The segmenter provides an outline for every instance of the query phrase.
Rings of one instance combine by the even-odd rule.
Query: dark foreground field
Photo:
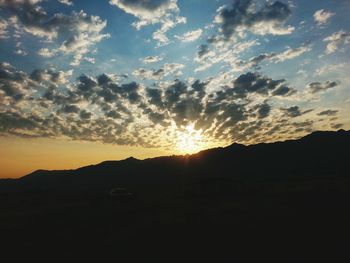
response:
[[[137,259],[162,258],[167,262],[176,259],[190,260],[210,259],[221,262],[227,262],[239,258],[279,257],[282,262],[312,262],[316,259],[328,258],[330,262],[345,262],[349,252],[349,190],[349,181],[343,183],[337,182],[341,185],[329,187],[327,192],[322,188],[305,191],[270,193],[244,193],[226,196],[207,196],[190,198],[162,196],[150,198],[140,195],[135,201],[121,202],[112,199],[107,195],[61,195],[49,193],[27,194],[3,197],[1,201],[0,229],[4,252],[14,251],[13,257],[52,257],[67,258],[76,257],[83,258],[96,257]]]
[[[293,146],[298,141],[241,150],[238,146],[220,153],[220,161],[227,160],[238,151],[241,156],[253,156],[257,167],[244,169],[237,166],[238,176],[233,168],[224,174],[232,162],[224,164],[220,168],[217,162],[219,149],[205,154],[175,161],[163,159],[148,162],[131,159],[121,162],[103,164],[73,171],[54,172],[40,171],[18,180],[2,181],[0,185],[0,226],[2,259],[11,258],[1,262],[12,262],[16,259],[69,262],[91,260],[98,262],[110,261],[115,262],[145,262],[159,260],[166,262],[198,262],[205,260],[216,262],[249,262],[277,260],[281,262],[349,262],[350,226],[349,204],[350,196],[350,179],[346,152],[349,147],[349,133],[332,133],[338,139],[326,140],[327,151],[317,152],[305,161],[313,163],[313,167],[297,166],[303,161],[297,158],[289,159],[299,146]],[[124,186],[135,195],[135,200],[121,200],[109,195],[110,188]],[[313,136],[301,142],[306,157],[320,144]],[[260,152],[268,159],[276,161],[281,156],[278,169],[267,170],[273,165],[261,166]],[[219,172],[214,175],[210,167],[205,170],[201,168],[203,159]],[[141,177],[132,173],[120,175],[124,170],[144,173]],[[154,173],[150,172],[155,163],[160,163]],[[280,162],[285,159],[289,160],[290,166]],[[247,157],[240,157],[240,163],[245,163]],[[106,173],[115,175],[104,177]],[[269,151],[260,151],[263,147]],[[279,147],[277,152],[272,147]],[[311,173],[311,168],[318,173]],[[182,168],[174,169],[174,165]],[[167,170],[163,167],[173,167]]]

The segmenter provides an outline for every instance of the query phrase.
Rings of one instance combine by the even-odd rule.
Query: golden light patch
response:
[[[176,147],[179,152],[183,154],[191,154],[197,152],[206,148],[206,145],[203,139],[202,130],[195,130],[193,126],[194,125],[189,125],[184,129],[182,130],[177,132],[177,142]]]

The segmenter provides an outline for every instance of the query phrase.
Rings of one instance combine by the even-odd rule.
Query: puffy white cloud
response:
[[[73,0],[58,0],[59,2],[66,5],[71,6],[73,5]]]
[[[315,12],[313,16],[315,21],[318,25],[323,25],[327,23],[331,17],[335,15],[336,14],[329,11],[323,10],[325,9],[320,9]]]
[[[326,47],[326,54],[330,54],[336,52],[339,48],[341,46],[350,44],[350,35],[349,33],[344,31],[345,30],[341,30],[337,32],[336,32],[322,40],[325,42],[329,42],[328,43]]]
[[[45,47],[40,50],[38,54],[48,57],[58,52],[73,55],[72,65],[79,65],[85,55],[89,52],[91,47],[102,40],[109,37],[109,34],[103,34],[102,31],[106,26],[107,22],[106,20],[102,20],[99,16],[89,15],[82,11],[77,12],[73,11],[70,15],[59,13],[49,16],[41,6],[35,5],[41,1],[31,0],[33,1],[16,0],[18,1],[4,1],[0,3],[0,5],[10,9],[15,14],[12,18],[12,22],[17,29],[18,34],[21,34],[21,28],[26,32],[40,38],[43,38],[52,43],[47,44],[55,45],[54,40],[61,41],[56,44],[56,47],[49,49]]]
[[[150,24],[160,23],[163,17],[169,15],[169,13],[178,12],[179,10],[177,4],[177,0],[157,0],[159,1],[151,0],[146,1],[124,0],[112,0],[109,2],[111,5],[115,5],[127,13],[132,14],[140,20],[133,24],[137,29]]]
[[[133,25],[136,29],[141,29],[141,28],[150,24],[161,24],[160,28],[152,34],[153,39],[158,41],[160,45],[166,45],[170,42],[166,34],[170,29],[181,23],[186,23],[186,18],[179,16],[180,9],[177,4],[177,0],[150,0],[146,1],[134,0],[110,0],[110,4],[116,6],[126,12],[138,18],[138,21],[134,22]]]
[[[51,50],[47,48],[42,48],[36,53],[40,56],[44,57],[49,58],[54,56],[56,52],[55,50]]]
[[[203,32],[203,30],[202,29],[198,29],[196,30],[195,30],[187,32],[180,36],[175,35],[175,37],[183,42],[191,42],[195,41],[200,38]]]

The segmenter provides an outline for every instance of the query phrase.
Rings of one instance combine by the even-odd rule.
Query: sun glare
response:
[[[177,145],[177,149],[180,153],[185,154],[191,154],[197,152],[206,148],[205,143],[203,140],[202,130],[195,130],[193,126],[194,125],[188,125],[184,130],[178,131],[177,138],[178,138]]]

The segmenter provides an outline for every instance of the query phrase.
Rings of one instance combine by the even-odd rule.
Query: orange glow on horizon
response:
[[[108,160],[120,160],[132,156],[139,159],[143,159],[153,157],[164,155],[170,155],[171,153],[161,149],[135,147],[127,146],[110,145],[106,144],[90,142],[72,141],[53,139],[29,139],[9,137],[0,137],[0,178],[16,178],[21,177],[34,171],[40,169],[54,170],[57,169],[74,169],[79,167],[99,163]]]

